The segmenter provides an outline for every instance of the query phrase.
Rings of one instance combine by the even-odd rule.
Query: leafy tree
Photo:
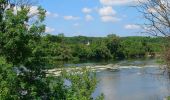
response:
[[[69,92],[67,96],[67,99],[70,100],[93,100],[95,99],[91,97],[91,96],[93,92],[96,87],[97,84],[96,75],[92,73],[91,72],[89,69],[83,68],[84,69],[72,70],[71,69],[71,73],[67,73],[63,75],[66,77],[68,83],[69,81],[70,83],[71,84],[67,85],[68,91]],[[105,99],[103,97],[103,95],[100,95],[97,99],[96,97],[96,100],[101,100]],[[80,74],[83,72],[85,74]]]
[[[12,0],[0,0],[0,56],[3,56],[4,58],[0,58],[0,99],[29,100],[48,100],[52,99],[63,100],[67,100],[70,92],[67,92],[69,89],[65,87],[65,86],[62,80],[65,80],[65,77],[59,76],[61,77],[47,77],[45,71],[46,62],[44,59],[45,54],[44,53],[43,45],[41,39],[42,35],[45,30],[45,25],[42,24],[44,20],[45,16],[45,10],[40,7],[37,8],[37,13],[32,15],[30,12],[31,6],[26,5],[19,3],[14,3],[23,5],[14,5]],[[61,45],[59,49],[60,51],[59,53],[62,58],[63,59],[69,59],[69,57],[62,57],[70,53],[66,46]],[[86,90],[92,87],[91,91],[93,91],[95,84],[91,84],[87,83],[79,83],[83,85],[82,86],[86,84],[90,87],[86,89]],[[80,97],[77,91],[73,91],[75,97]],[[82,94],[81,97],[87,96]],[[83,75],[89,75],[88,73]],[[70,79],[74,81],[74,78]],[[86,100],[90,100],[87,97]],[[78,76],[75,76],[75,80],[76,78]],[[93,93],[91,92],[86,94]],[[80,91],[82,91],[81,89],[80,87]]]
[[[106,45],[107,47],[110,51],[112,55],[112,56],[114,59],[119,58],[124,58],[123,51],[122,53],[120,49],[121,47],[120,42],[120,38],[113,34],[111,34],[107,36],[106,41]]]
[[[92,50],[93,54],[92,56],[97,59],[107,59],[111,58],[111,54],[109,50],[104,43],[105,42],[101,42],[97,44],[93,44],[92,46]]]
[[[17,90],[16,86],[18,85],[17,82],[17,76],[15,72],[13,71],[12,64],[7,64],[7,63],[3,57],[0,57],[0,99],[4,100],[15,99],[19,99],[15,90],[16,88]]]
[[[14,5],[9,1],[5,0],[1,0],[0,4],[2,8],[1,7],[2,14],[1,12],[2,20],[1,18],[0,38],[1,38],[0,42],[0,46],[1,50],[0,54],[5,57],[7,63],[11,63],[13,68],[17,70],[17,85],[10,90],[11,91],[15,91],[15,95],[19,97],[17,98],[24,99],[30,99],[47,98],[42,96],[47,95],[48,91],[49,91],[45,79],[45,72],[43,71],[43,67],[45,63],[41,57],[43,53],[38,45],[38,41],[40,40],[41,36],[45,29],[45,27],[42,23],[45,17],[45,10],[40,7],[37,8],[38,12],[34,17],[37,19],[30,24],[30,21],[32,17],[32,14],[30,17],[30,7],[25,5],[18,7],[18,9],[14,9],[19,5]],[[9,8],[8,9],[8,5],[13,5]],[[40,88],[43,87],[45,88]]]
[[[140,57],[144,57],[145,55],[145,49],[142,44],[142,43],[138,41],[139,42],[136,42],[132,40],[126,40],[121,43],[121,44],[124,49],[123,50],[123,51],[127,58],[133,58]]]
[[[62,44],[62,45],[59,46],[57,54],[59,60],[69,60],[73,59],[72,53],[71,49],[67,46]]]
[[[86,45],[82,44],[79,44],[75,45],[73,50],[74,54],[72,55],[77,56],[81,59],[87,59],[91,57],[92,55],[92,51],[90,47]]]

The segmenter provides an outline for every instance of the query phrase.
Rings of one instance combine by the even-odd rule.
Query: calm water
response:
[[[143,60],[139,59],[141,60],[134,60],[114,61],[108,61],[90,62],[81,62],[77,64],[66,64],[64,65],[68,67],[71,66],[79,66],[77,67],[86,66],[96,66],[94,65],[100,66],[111,64],[120,66],[120,70],[116,71],[105,70],[97,72],[97,77],[100,82],[99,83],[95,91],[92,96],[95,97],[103,93],[105,97],[105,100],[164,100],[165,97],[170,96],[170,79],[166,73],[159,67],[163,66],[156,63],[156,60],[151,59]]]
[[[115,72],[110,71],[108,70],[102,71],[97,73],[97,77],[100,81],[94,94],[93,95],[94,97],[100,94],[100,93],[104,93],[105,97],[105,100],[164,100],[162,99],[170,95],[170,83],[168,78],[166,74],[164,73],[163,75],[163,70],[160,69],[158,64],[155,63],[155,60],[146,60],[140,61],[135,60],[137,61],[125,61],[117,62],[116,64],[123,66],[122,67],[119,71]],[[143,68],[138,68],[138,67],[142,67]],[[133,67],[133,68],[131,67],[132,65]]]

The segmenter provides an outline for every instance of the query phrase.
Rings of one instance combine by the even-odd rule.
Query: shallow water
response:
[[[103,93],[105,97],[105,100],[163,100],[165,97],[170,96],[170,84],[169,79],[166,74],[167,73],[163,73],[163,70],[160,69],[158,64],[153,60],[147,60],[145,61],[123,61],[116,63],[116,64],[124,66],[126,65],[127,66],[122,68],[118,71],[114,72],[108,70],[102,71],[97,73],[97,77],[100,81],[95,92],[94,91],[93,97],[95,97],[101,93]],[[130,67],[133,66],[138,66],[141,68],[135,67]]]
[[[82,62],[75,64],[65,64],[66,67],[75,66],[79,67],[86,66],[94,66],[92,67],[101,66],[114,65],[118,66],[119,70],[117,71],[112,71],[107,69],[103,70],[97,70],[97,77],[99,81],[99,82],[95,91],[92,96],[96,97],[102,93],[104,94],[105,98],[105,100],[165,100],[166,96],[170,96],[170,79],[166,73],[160,68],[164,65],[157,64],[155,59],[138,59],[136,60],[130,60],[116,61],[88,62]]]

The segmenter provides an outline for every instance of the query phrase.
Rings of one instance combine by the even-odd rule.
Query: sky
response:
[[[47,11],[46,16],[46,21],[45,19],[46,28],[46,32],[51,34],[56,35],[60,33],[64,33],[65,36],[77,36],[79,35],[84,36],[103,37],[108,35],[109,34],[115,34],[119,36],[142,36],[147,35],[139,32],[142,30],[140,26],[136,25],[144,22],[140,13],[133,7],[131,7],[132,5],[137,4],[137,0],[42,0],[38,3]]]

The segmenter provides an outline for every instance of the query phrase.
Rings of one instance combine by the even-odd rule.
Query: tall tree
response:
[[[168,0],[144,0],[144,3],[143,0],[139,0],[139,4],[140,3],[136,8],[138,9],[138,11],[142,13],[145,20],[145,25],[144,23],[143,27],[145,30],[144,32],[148,33],[154,36],[163,36],[167,37],[167,41],[169,42],[170,32],[170,1]],[[166,46],[165,51],[166,49],[165,54],[166,52],[165,56],[165,60],[166,60],[168,64],[170,64],[169,60],[170,58],[169,51],[170,51],[168,47],[170,46]],[[170,67],[167,68],[170,73]],[[167,49],[169,50],[166,50]]]
[[[67,78],[62,76],[56,77],[47,77],[45,71],[45,67],[46,63],[44,59],[44,53],[41,46],[41,37],[45,30],[45,25],[41,23],[43,23],[45,16],[45,10],[40,7],[32,6],[27,2],[30,0],[0,0],[0,56],[4,57],[0,59],[0,99],[5,100],[32,100],[68,100],[67,95],[69,95],[69,88],[66,88],[64,81]],[[93,84],[88,87],[95,87]],[[72,91],[76,93],[78,91]],[[33,8],[37,10],[32,10]]]
[[[17,96],[21,99],[31,99],[44,96],[46,93],[47,89],[45,88],[42,89],[41,87],[46,85],[47,84],[40,79],[45,78],[45,73],[43,70],[44,63],[41,62],[43,62],[41,57],[42,53],[37,44],[40,39],[41,35],[44,31],[45,27],[42,23],[45,17],[45,10],[40,7],[37,7],[37,12],[33,14],[31,11],[31,6],[25,5],[24,5],[22,1],[20,3],[18,0],[18,4],[23,4],[21,5],[19,6],[14,4],[17,2],[13,2],[9,0],[1,0],[0,4],[1,8],[1,17],[0,21],[1,19],[0,25],[1,23],[0,32],[0,54],[6,59],[7,63],[11,63],[13,68],[15,68],[17,72],[17,82],[18,86],[16,86],[15,92]],[[34,21],[33,18],[37,18]]]
[[[140,3],[137,7],[138,11],[142,13],[145,20],[145,23],[143,27],[144,27],[145,31],[146,32],[152,35],[157,36],[168,36],[166,37],[170,36],[170,1],[168,0],[139,0],[139,4]]]

